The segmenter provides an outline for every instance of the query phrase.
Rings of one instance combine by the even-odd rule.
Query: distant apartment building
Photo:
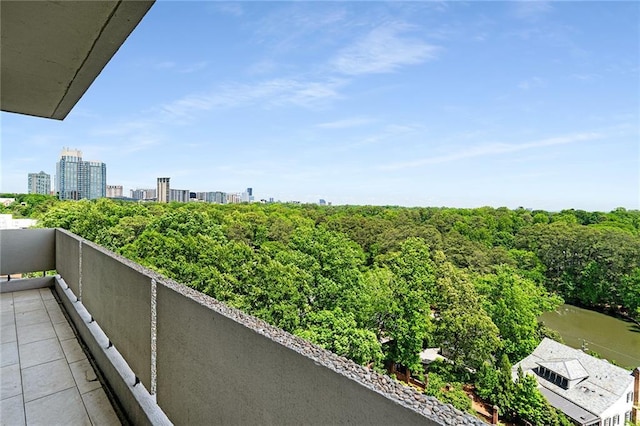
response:
[[[197,201],[212,203],[214,202],[214,192],[208,191],[210,192],[197,192],[195,197]]]
[[[236,203],[241,203],[242,201],[242,195],[238,193],[227,193],[226,196],[227,203],[231,204]]]
[[[170,189],[169,200],[171,202],[179,202],[186,203],[190,201],[190,190]]]
[[[42,171],[38,173],[28,173],[28,194],[40,194],[49,195],[51,191],[51,180],[50,175]]]
[[[61,200],[98,199],[106,196],[106,164],[98,161],[83,161],[81,150],[74,150],[67,148],[63,148],[60,159],[56,164],[55,190]]]
[[[208,191],[204,192],[196,192],[196,200],[205,202],[209,203],[220,204],[226,204],[228,198],[227,193],[220,191]],[[236,199],[232,196],[230,196],[229,199]]]
[[[106,190],[106,197],[111,198],[119,198],[123,197],[123,186],[121,185],[107,185]]]
[[[157,201],[161,203],[167,203],[171,201],[170,196],[170,177],[158,177],[157,180]]]
[[[225,192],[217,191],[215,192],[214,193],[213,202],[219,204],[226,204],[227,202],[227,195]]]
[[[253,192],[253,188],[250,187],[246,189],[246,191],[241,194],[241,202],[253,202],[254,200]]]
[[[134,190],[130,190],[130,198],[137,200],[155,200],[156,198],[156,189],[136,189]]]

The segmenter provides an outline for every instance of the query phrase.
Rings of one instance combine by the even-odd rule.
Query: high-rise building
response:
[[[42,171],[38,173],[28,173],[28,194],[42,194],[49,195],[51,190],[51,182],[50,175]]]
[[[55,180],[56,191],[60,199],[65,200],[94,199],[106,196],[106,164],[98,161],[83,161],[81,151],[67,148],[63,148],[60,159],[56,165],[56,176]]]
[[[169,200],[169,201],[174,202],[172,201],[186,203],[190,201],[190,191],[188,190],[174,189],[170,189]]]
[[[227,202],[227,195],[225,192],[217,191],[214,194],[214,203],[222,204],[226,204]]]
[[[161,203],[168,203],[170,200],[170,177],[158,177],[157,180],[157,201]]]
[[[238,193],[227,193],[226,196],[226,202],[229,204],[239,203],[242,202],[242,195]]]
[[[123,186],[121,185],[107,185],[106,190],[106,197],[111,198],[123,197]]]
[[[130,190],[130,197],[136,200],[152,200],[156,199],[156,194],[157,190],[152,188],[153,189],[140,189]]]
[[[241,194],[241,201],[244,202],[254,202],[253,189],[249,187],[249,188],[245,189],[247,190]]]

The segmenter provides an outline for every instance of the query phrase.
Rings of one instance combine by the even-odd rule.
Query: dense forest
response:
[[[566,424],[567,420],[548,405],[528,376],[511,381],[510,366],[531,352],[544,336],[558,337],[536,318],[566,302],[640,319],[640,212],[620,208],[608,213],[567,210],[556,213],[532,210],[482,207],[477,209],[265,204],[214,205],[201,203],[143,204],[102,200],[63,203],[49,197],[22,196],[4,212],[40,218],[40,226],[65,228],[161,273],[356,362],[382,371],[390,362],[408,368],[417,379],[427,379],[426,392],[467,411],[471,404],[462,389],[465,384],[474,383],[477,394],[492,404],[498,404],[504,419],[535,424]],[[450,362],[437,362],[424,371],[419,352],[428,347],[440,347]]]

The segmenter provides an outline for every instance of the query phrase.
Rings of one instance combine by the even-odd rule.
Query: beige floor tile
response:
[[[45,310],[45,305],[41,299],[32,299],[34,300],[28,299],[30,300],[16,301],[14,303],[14,309],[16,313],[23,312],[28,312],[38,310]]]
[[[11,293],[13,294],[13,299],[15,302],[35,300],[41,300],[40,289],[32,289],[30,290],[25,290]]]
[[[57,335],[60,341],[61,340],[66,340],[72,338],[76,338],[76,337],[70,325],[66,322],[62,323],[57,323],[53,324],[53,326]]]
[[[90,426],[91,424],[81,397],[76,388],[70,388],[26,403],[25,407],[26,421],[29,426],[36,426],[71,425],[76,426],[85,425]]]
[[[18,395],[22,393],[22,386],[19,363],[0,368],[0,399],[4,400],[5,399]]]
[[[18,395],[1,401],[0,402],[0,425],[5,426],[21,426],[25,425],[25,420],[24,405],[22,395]]]
[[[48,300],[43,300],[43,302],[45,306],[48,311],[61,309],[60,308],[60,305],[57,300],[53,299],[46,299]]]
[[[9,342],[0,344],[0,367],[4,367],[10,365],[16,364],[19,362],[17,342]]]
[[[2,306],[0,336],[0,377],[1,385],[0,426],[9,425],[117,425],[121,424],[96,375],[65,316],[50,289],[37,289],[1,295]]]
[[[19,340],[20,345],[34,342],[36,341],[48,339],[56,337],[56,333],[53,326],[49,323],[42,323],[38,324],[35,324],[22,327],[17,327],[17,336]]]
[[[50,319],[53,324],[62,323],[68,323],[67,319],[62,312],[59,307],[56,307],[56,309],[51,309],[47,308],[49,316]]]
[[[121,424],[114,410],[103,389],[101,388],[81,395],[91,421],[94,426],[106,426],[119,425]]]
[[[46,322],[50,322],[50,319],[46,309],[40,309],[38,310],[29,311],[23,312],[19,312],[15,314],[15,321],[17,326],[23,326],[42,323]]]
[[[13,306],[9,309],[3,310],[0,314],[0,324],[4,325],[11,324],[15,324],[15,315],[13,310]]]
[[[72,375],[66,360],[63,359],[46,363],[23,369],[22,373],[24,396],[25,402],[29,402],[75,386],[75,382]]]
[[[41,288],[43,289],[38,289],[40,290],[40,294],[43,301],[51,300],[55,300],[55,298],[53,295],[51,288]]]
[[[72,363],[86,359],[86,356],[79,343],[76,339],[68,339],[60,342],[62,347],[63,351],[68,363]]]
[[[98,380],[94,370],[88,360],[84,360],[69,364],[73,376],[80,393],[83,394],[101,387],[101,383]]]
[[[57,338],[52,338],[50,339],[42,340],[22,345],[19,346],[20,360],[21,368],[23,369],[64,358],[64,354],[60,344]]]
[[[17,337],[15,323],[4,325],[3,323],[0,327],[0,342],[3,343],[9,342],[13,342],[17,341]]]

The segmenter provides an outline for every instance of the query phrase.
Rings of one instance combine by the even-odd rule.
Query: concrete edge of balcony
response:
[[[87,347],[95,363],[111,389],[130,422],[137,425],[171,425],[172,423],[157,404],[154,396],[136,379],[136,375],[99,326],[61,277],[57,275],[54,280],[54,288],[66,312],[83,342]]]
[[[485,424],[481,420],[440,401],[433,397],[419,392],[412,387],[404,385],[388,376],[379,373],[320,347],[306,340],[287,332],[260,319],[228,305],[196,290],[165,277],[160,276],[161,284],[207,308],[286,348],[343,377],[381,396],[435,424],[446,425],[470,424],[481,425]]]
[[[49,287],[53,287],[55,278],[54,276],[42,276],[44,277],[21,279],[23,278],[8,280],[4,280],[0,281],[1,284],[0,289],[0,293],[4,293],[17,292],[27,290],[43,288]]]
[[[392,416],[399,414],[414,423],[446,425],[463,424],[483,424],[480,420],[399,383],[391,378],[359,365],[195,290],[66,231],[47,229],[27,234],[25,247],[20,247],[22,235],[9,233],[0,238],[3,250],[2,269],[6,274],[21,270],[55,270],[62,275],[55,276],[51,284],[71,322],[131,423],[136,424],[171,424],[169,418],[190,419],[192,412],[177,400],[208,405],[206,398],[199,400],[200,395],[210,395],[211,383],[219,383],[217,372],[205,381],[200,373],[189,370],[190,353],[183,354],[180,349],[201,347],[200,342],[209,342],[202,331],[186,342],[180,328],[190,321],[193,308],[202,324],[220,320],[230,328],[245,336],[245,345],[249,340],[276,357],[276,363],[286,358],[303,378],[309,372],[311,377],[329,384],[321,399],[300,380],[287,389],[294,400],[302,399],[303,405],[311,401],[329,401],[341,407],[338,411],[324,410],[324,421],[372,418],[380,414]],[[112,261],[135,271],[143,276],[145,306],[150,303],[151,342],[145,342],[152,350],[150,367],[153,375],[157,359],[163,373],[164,384],[154,389],[154,379],[150,381],[150,393],[136,375],[136,366],[125,361],[126,345],[120,345],[117,332],[113,336],[115,347],[98,323],[109,333],[109,321],[104,321],[99,312],[89,312],[95,302],[103,299],[112,301],[113,287],[107,292],[90,273],[99,269],[99,277],[120,285],[119,289],[129,291],[131,286],[122,287],[122,281],[111,277],[116,269]],[[252,366],[262,361],[261,356],[245,350],[235,334],[224,331],[217,335],[236,351],[223,362],[229,372],[238,367],[237,355],[244,356],[244,365]],[[358,391],[347,398],[337,397],[332,386]],[[269,407],[284,407],[282,398],[268,398]],[[372,415],[363,400],[374,403],[378,414]],[[278,374],[275,381],[281,385],[289,383],[286,377]],[[126,304],[130,312],[139,312],[140,304]],[[359,405],[361,418],[352,416],[354,405]],[[119,328],[128,329],[130,323],[120,321]],[[204,349],[216,351],[220,345],[209,345]],[[37,258],[28,263],[30,253],[38,253]],[[224,413],[237,421],[234,410]],[[76,261],[63,262],[70,253]],[[272,376],[263,387],[271,389]],[[236,375],[226,375],[225,380],[236,380]],[[200,361],[211,364],[211,359],[200,357]],[[43,243],[49,250],[45,253],[39,248]],[[171,311],[172,306],[180,306],[180,312]],[[34,279],[51,282],[52,277]],[[154,358],[155,353],[164,355],[162,359]],[[173,384],[182,382],[184,386],[176,388]],[[186,375],[193,379],[185,384]],[[289,416],[298,415],[294,409]],[[145,295],[150,290],[150,301]],[[156,313],[161,306],[163,314]],[[96,259],[101,259],[96,269]],[[202,330],[217,330],[206,327]]]

